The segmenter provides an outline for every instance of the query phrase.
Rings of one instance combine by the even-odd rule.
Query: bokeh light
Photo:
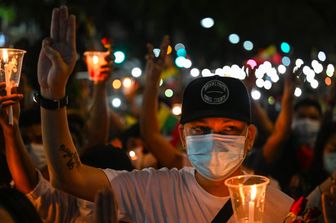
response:
[[[240,39],[240,38],[237,34],[233,33],[234,34],[230,34],[228,38],[230,43],[235,44],[239,43]]]
[[[122,85],[122,83],[119,79],[115,79],[112,83],[112,87],[115,89],[120,89]]]
[[[248,40],[246,41],[244,41],[243,46],[245,50],[250,51],[254,48],[252,47],[254,47],[252,42]]]
[[[319,51],[318,54],[318,59],[323,62],[326,60],[326,55],[323,51]]]
[[[195,68],[192,68],[190,71],[190,75],[193,77],[197,77],[201,74],[200,73],[199,69]]]
[[[115,60],[113,61],[117,64],[119,64],[123,62],[124,62],[125,58],[126,58],[125,54],[121,51],[116,51],[115,53],[114,51],[114,54]]]
[[[119,98],[116,98],[112,99],[112,106],[116,108],[120,107],[121,105],[121,99]]]
[[[142,70],[138,67],[134,67],[131,72],[132,76],[136,78],[141,76],[142,74]]]
[[[280,45],[281,51],[285,53],[289,53],[291,49],[290,45],[286,42],[282,42]]]
[[[202,24],[200,25],[204,28],[210,28],[214,26],[214,19],[210,17],[205,17],[207,18],[203,18],[200,23]]]
[[[164,93],[166,97],[171,98],[173,95],[174,94],[172,89],[166,89]]]

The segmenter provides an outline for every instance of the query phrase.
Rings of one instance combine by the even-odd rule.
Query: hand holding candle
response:
[[[108,51],[86,51],[84,54],[86,64],[87,64],[88,71],[90,80],[91,80],[96,83],[97,82],[102,81],[103,77],[104,78],[101,71],[101,67],[106,64],[107,64],[106,57],[111,53]]]
[[[237,222],[244,222],[248,223],[261,222],[263,221],[264,203],[265,199],[266,187],[269,183],[269,179],[263,176],[253,175],[240,175],[242,176],[237,176],[227,179],[225,183],[229,190],[235,217]]]
[[[11,91],[12,87],[18,87],[20,79],[22,63],[24,54],[27,51],[16,49],[4,48],[0,48],[0,81],[6,83],[6,91],[7,95],[11,95]],[[13,126],[13,111],[12,106],[8,107],[9,124]]]

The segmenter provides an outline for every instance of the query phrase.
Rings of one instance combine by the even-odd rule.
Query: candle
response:
[[[249,212],[248,217],[249,215],[248,222],[250,223],[254,223],[254,218],[255,206],[255,202],[254,202],[256,197],[257,191],[256,185],[252,185],[251,187],[251,191],[249,205]]]
[[[23,56],[26,51],[17,49],[4,48],[0,48],[0,80],[6,83],[6,90],[7,96],[11,95],[11,90],[13,86],[18,86],[21,72],[21,68],[22,64]],[[8,112],[9,124],[13,126],[13,110],[12,106],[8,106]]]
[[[101,66],[102,66],[108,63],[107,62],[105,58],[108,56],[109,52],[107,51],[86,51],[85,53],[84,51],[85,60],[87,65],[89,76],[90,79],[95,82],[102,80],[103,77],[100,72]]]
[[[4,50],[3,52],[3,56],[4,66],[5,76],[6,90],[7,96],[11,95],[11,88],[10,79],[12,71],[13,68],[12,63],[8,63],[8,55],[7,50]],[[9,125],[13,125],[13,111],[12,106],[9,106],[8,109],[8,111]]]

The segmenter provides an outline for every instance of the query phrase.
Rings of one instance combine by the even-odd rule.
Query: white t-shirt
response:
[[[195,169],[191,167],[186,167],[180,170],[163,168],[159,170],[151,168],[140,170],[135,170],[131,172],[106,169],[104,171],[108,178],[115,193],[118,204],[120,217],[123,221],[144,223],[171,222],[177,222],[210,223],[229,198],[230,197],[218,197],[210,194],[201,187],[197,182],[194,175]],[[264,223],[281,223],[285,217],[289,212],[293,199],[282,192],[269,186],[266,193],[266,198],[264,218]],[[235,222],[233,215],[228,222]]]
[[[84,223],[93,222],[94,203],[89,201],[83,200],[71,195],[54,188],[47,180],[43,178],[43,177],[39,171],[37,171],[39,176],[38,179],[38,183],[34,189],[26,195],[32,203],[37,210],[38,213],[44,222],[56,223]]]

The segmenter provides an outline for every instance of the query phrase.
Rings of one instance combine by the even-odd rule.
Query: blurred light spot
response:
[[[189,68],[192,66],[192,63],[190,59],[185,59],[184,62],[183,67],[188,69]]]
[[[120,107],[121,105],[121,100],[119,98],[116,98],[112,99],[112,106],[116,108]]]
[[[211,73],[211,71],[210,70],[206,68],[207,69],[203,69],[201,73],[203,77],[204,76],[212,76]]]
[[[153,51],[155,57],[159,57],[160,53],[160,49],[158,48],[154,48]]]
[[[185,49],[186,48],[179,48],[181,49],[177,50],[177,55],[180,57],[186,57],[187,53]]]
[[[271,89],[272,85],[272,84],[269,80],[265,80],[264,84],[264,88],[267,90]]]
[[[318,59],[323,62],[326,60],[326,55],[323,51],[319,51],[318,54]]]
[[[246,63],[247,64],[253,69],[257,66],[257,62],[253,59],[249,59]]]
[[[159,87],[160,86],[164,85],[163,84],[163,79],[160,79]]]
[[[171,54],[172,52],[172,48],[169,44],[167,50],[167,55]]]
[[[268,96],[268,103],[271,105],[275,104],[275,100],[274,97],[270,96],[269,98]]]
[[[203,18],[200,23],[201,23],[201,26],[205,28],[210,28],[214,25],[214,21],[213,18],[209,17],[205,17],[207,18]]]
[[[285,74],[286,72],[286,66],[285,66],[282,64],[281,63],[278,67],[278,72],[281,74]]]
[[[295,64],[298,68],[302,66],[304,63],[302,59],[298,58],[295,62]]]
[[[169,98],[173,96],[173,90],[171,89],[166,89],[164,95],[165,93],[165,96]]]
[[[138,67],[134,67],[131,72],[132,76],[135,77],[140,77],[142,73],[142,70]]]
[[[334,65],[330,64],[328,64],[326,72],[327,76],[332,77],[334,73],[335,70]]]
[[[286,42],[282,42],[280,46],[282,52],[287,53],[289,53],[291,48],[290,45]]]
[[[124,88],[130,88],[132,84],[132,82],[131,78],[126,77],[125,79],[124,77],[122,84]]]
[[[264,87],[264,80],[260,78],[256,79],[256,85],[259,89],[260,88]]]
[[[114,55],[115,59],[114,61],[117,65],[118,64],[122,63],[125,59],[125,54],[121,51],[116,51],[115,53],[114,51]]]
[[[224,76],[224,70],[222,68],[218,68],[215,70],[215,74],[220,76]]]
[[[294,92],[294,94],[296,97],[300,97],[302,93],[302,90],[299,88],[297,86]]]
[[[112,87],[115,89],[120,89],[122,85],[121,81],[119,79],[115,79],[112,83]]]
[[[177,116],[181,114],[182,109],[181,108],[181,104],[174,104],[172,107],[172,113]]]
[[[0,33],[0,47],[3,47],[5,45],[6,39],[4,34],[2,33]]]
[[[283,57],[282,58],[282,64],[286,66],[289,66],[291,62],[289,57],[285,56]]]
[[[185,48],[184,44],[180,43],[177,43],[174,47],[175,51],[178,51],[180,49],[185,49]]]
[[[316,74],[317,73],[318,74],[322,72],[323,70],[323,68],[322,64],[320,64],[317,60],[313,60],[312,62],[312,66]]]
[[[251,95],[254,100],[259,100],[261,96],[261,95],[260,91],[254,89],[254,90],[251,91]]]
[[[325,80],[325,84],[328,86],[330,86],[332,81],[330,77],[326,77]]]
[[[137,160],[138,157],[137,157],[135,152],[132,150],[130,151],[129,152],[129,156],[131,160]]]
[[[229,42],[233,44],[235,44],[239,43],[240,39],[238,35],[233,33],[234,34],[230,34],[229,37]]]
[[[180,56],[176,58],[175,61],[176,66],[180,68],[184,67],[184,64],[185,58],[181,56]]]
[[[245,50],[250,51],[253,49],[253,43],[252,42],[247,40],[248,41],[244,41],[243,46]]]
[[[317,80],[315,79],[310,82],[312,88],[315,89],[319,86],[319,84]]]
[[[200,75],[200,73],[199,69],[196,68],[192,68],[190,72],[190,74],[192,77],[196,77]]]

